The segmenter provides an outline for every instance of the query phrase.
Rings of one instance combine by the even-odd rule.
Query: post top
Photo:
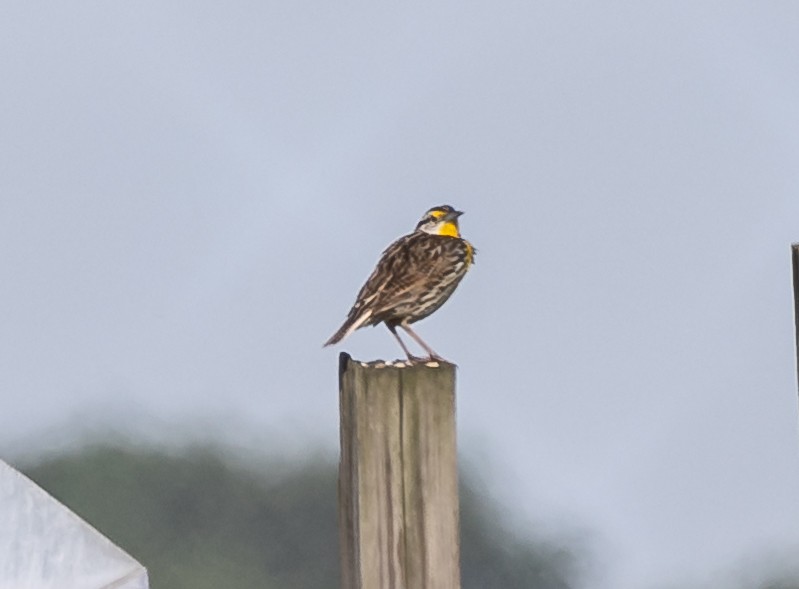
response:
[[[354,359],[346,352],[341,352],[339,356],[339,365],[341,370],[344,370],[349,363],[353,363],[362,367],[378,369],[385,368],[407,368],[424,367],[428,368],[455,367],[453,363],[432,360],[424,362],[411,362],[407,360],[384,360],[380,359],[371,361],[362,361]]]

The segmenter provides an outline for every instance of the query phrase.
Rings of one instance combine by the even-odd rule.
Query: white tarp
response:
[[[0,589],[148,589],[147,571],[144,567],[92,527],[30,480],[0,459]]]

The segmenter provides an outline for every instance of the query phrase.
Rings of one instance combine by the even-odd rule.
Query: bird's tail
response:
[[[367,311],[360,315],[355,315],[348,317],[341,327],[336,331],[324,345],[325,347],[335,344],[339,342],[363,325],[368,320],[371,315],[371,311]]]

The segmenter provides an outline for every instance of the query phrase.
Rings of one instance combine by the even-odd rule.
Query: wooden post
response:
[[[340,429],[341,451],[339,474],[339,512],[342,589],[460,589],[457,460],[455,420],[455,365],[445,363],[435,367],[421,364],[401,367],[377,363],[360,363],[343,352],[340,357]]]

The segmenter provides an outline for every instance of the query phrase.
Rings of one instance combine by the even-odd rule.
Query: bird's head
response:
[[[444,205],[432,208],[426,212],[416,226],[416,230],[435,235],[441,235],[455,237],[460,237],[458,223],[458,219],[463,213],[448,205]]]

